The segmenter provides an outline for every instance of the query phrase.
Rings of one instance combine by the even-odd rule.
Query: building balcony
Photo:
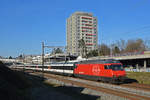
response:
[[[84,29],[93,29],[93,27],[81,27]]]
[[[95,35],[97,34],[85,34],[91,36]]]
[[[86,45],[93,45],[93,43],[86,43]]]
[[[92,17],[80,17],[83,19],[88,19],[92,20]]]
[[[88,26],[92,26],[92,24],[87,24],[87,23],[84,25]]]

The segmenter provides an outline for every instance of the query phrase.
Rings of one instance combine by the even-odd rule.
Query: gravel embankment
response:
[[[99,98],[99,96],[91,95],[82,93],[82,91],[85,89],[81,87],[76,87],[72,86],[69,84],[65,84],[59,81],[51,79],[49,79],[45,81],[43,85],[43,83],[41,84],[37,87],[31,88],[30,91],[31,92],[30,97],[31,95],[31,100],[84,100],[82,99],[91,100],[98,100]]]
[[[75,89],[72,91],[76,91],[76,93],[78,93],[89,96],[88,98],[87,96],[87,100],[91,100],[89,99],[94,100],[129,100],[125,98],[123,98],[109,94],[108,94],[101,92],[93,90],[86,88],[82,88],[72,84],[61,82],[63,81],[59,81],[55,79],[51,79],[49,78],[46,82],[48,83],[55,84],[63,86],[69,86]],[[90,97],[91,95],[91,99]]]
[[[87,92],[88,93],[81,93],[86,90],[83,89],[85,88],[74,86],[73,86],[70,84],[66,84],[57,80],[53,79],[45,79],[45,81],[43,82],[40,77],[31,75],[27,75],[27,77],[31,80],[34,85],[33,87],[28,90],[28,94],[30,95],[30,100],[85,100],[83,99],[88,100],[101,100],[100,97],[101,96],[96,95],[92,95]]]

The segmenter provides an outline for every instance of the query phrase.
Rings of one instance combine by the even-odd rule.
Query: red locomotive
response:
[[[126,75],[125,69],[124,71],[122,64],[118,61],[114,60],[91,60],[89,61],[85,61],[81,62],[78,64],[76,64],[76,66],[74,70],[74,74],[75,76],[89,79],[101,81],[105,82],[114,83],[123,83],[125,79]]]

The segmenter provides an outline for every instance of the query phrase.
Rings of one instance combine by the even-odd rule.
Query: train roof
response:
[[[60,62],[55,62],[50,64],[101,64],[114,63],[120,63],[120,61],[112,59],[100,59],[98,60],[84,60],[80,61],[76,60],[70,61],[64,62],[66,61]]]
[[[79,64],[100,64],[113,63],[120,63],[120,61],[112,59],[103,59],[101,60],[88,60],[79,62]]]

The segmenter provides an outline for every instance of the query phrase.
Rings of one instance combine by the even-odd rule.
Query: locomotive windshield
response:
[[[109,69],[116,70],[123,70],[123,66],[121,65],[105,65],[105,69]]]

